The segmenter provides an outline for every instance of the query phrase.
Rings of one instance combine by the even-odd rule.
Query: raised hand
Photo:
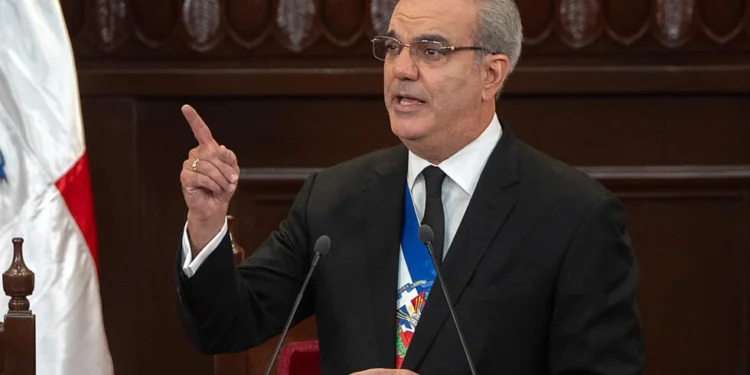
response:
[[[209,128],[193,108],[188,105],[183,105],[182,111],[192,130],[195,138],[198,142],[198,146],[190,150],[188,157],[183,163],[180,177],[184,198],[188,208],[188,231],[194,256],[221,230],[227,213],[229,203],[236,189],[239,173],[239,168],[235,154],[224,146],[217,143],[214,139]]]

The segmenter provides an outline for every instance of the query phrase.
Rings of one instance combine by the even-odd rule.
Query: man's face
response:
[[[440,63],[429,63],[418,57],[412,58],[412,48],[406,46],[398,56],[386,57],[384,64],[384,90],[386,107],[389,113],[393,133],[406,142],[418,142],[424,140],[431,144],[440,144],[462,135],[480,109],[482,91],[481,74],[475,63],[476,54],[472,50],[447,52]],[[388,35],[406,44],[422,40],[438,41],[444,46],[473,46],[479,8],[479,0],[401,0],[396,7],[392,16]]]

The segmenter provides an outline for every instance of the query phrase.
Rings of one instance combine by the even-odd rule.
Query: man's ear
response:
[[[495,101],[496,94],[502,87],[509,73],[511,65],[509,58],[505,55],[501,54],[493,54],[485,57],[485,58],[482,64],[483,68],[483,86],[482,99],[488,101]]]

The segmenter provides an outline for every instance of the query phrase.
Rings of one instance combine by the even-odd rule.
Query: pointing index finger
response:
[[[189,105],[183,105],[181,109],[184,116],[190,125],[193,132],[194,136],[200,145],[218,145],[216,141],[213,138],[209,128],[195,110]]]

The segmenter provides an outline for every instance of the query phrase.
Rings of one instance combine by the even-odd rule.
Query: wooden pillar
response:
[[[3,329],[4,351],[4,365],[5,375],[35,375],[36,371],[35,330],[35,317],[30,310],[30,303],[27,297],[34,291],[34,273],[29,270],[24,263],[22,247],[23,239],[19,238],[12,239],[14,249],[12,262],[9,268],[3,275],[3,288],[6,294],[11,297],[9,304],[9,310],[4,319]]]
[[[5,374],[5,353],[4,342],[5,344],[4,335],[4,323],[0,322],[0,374]]]

